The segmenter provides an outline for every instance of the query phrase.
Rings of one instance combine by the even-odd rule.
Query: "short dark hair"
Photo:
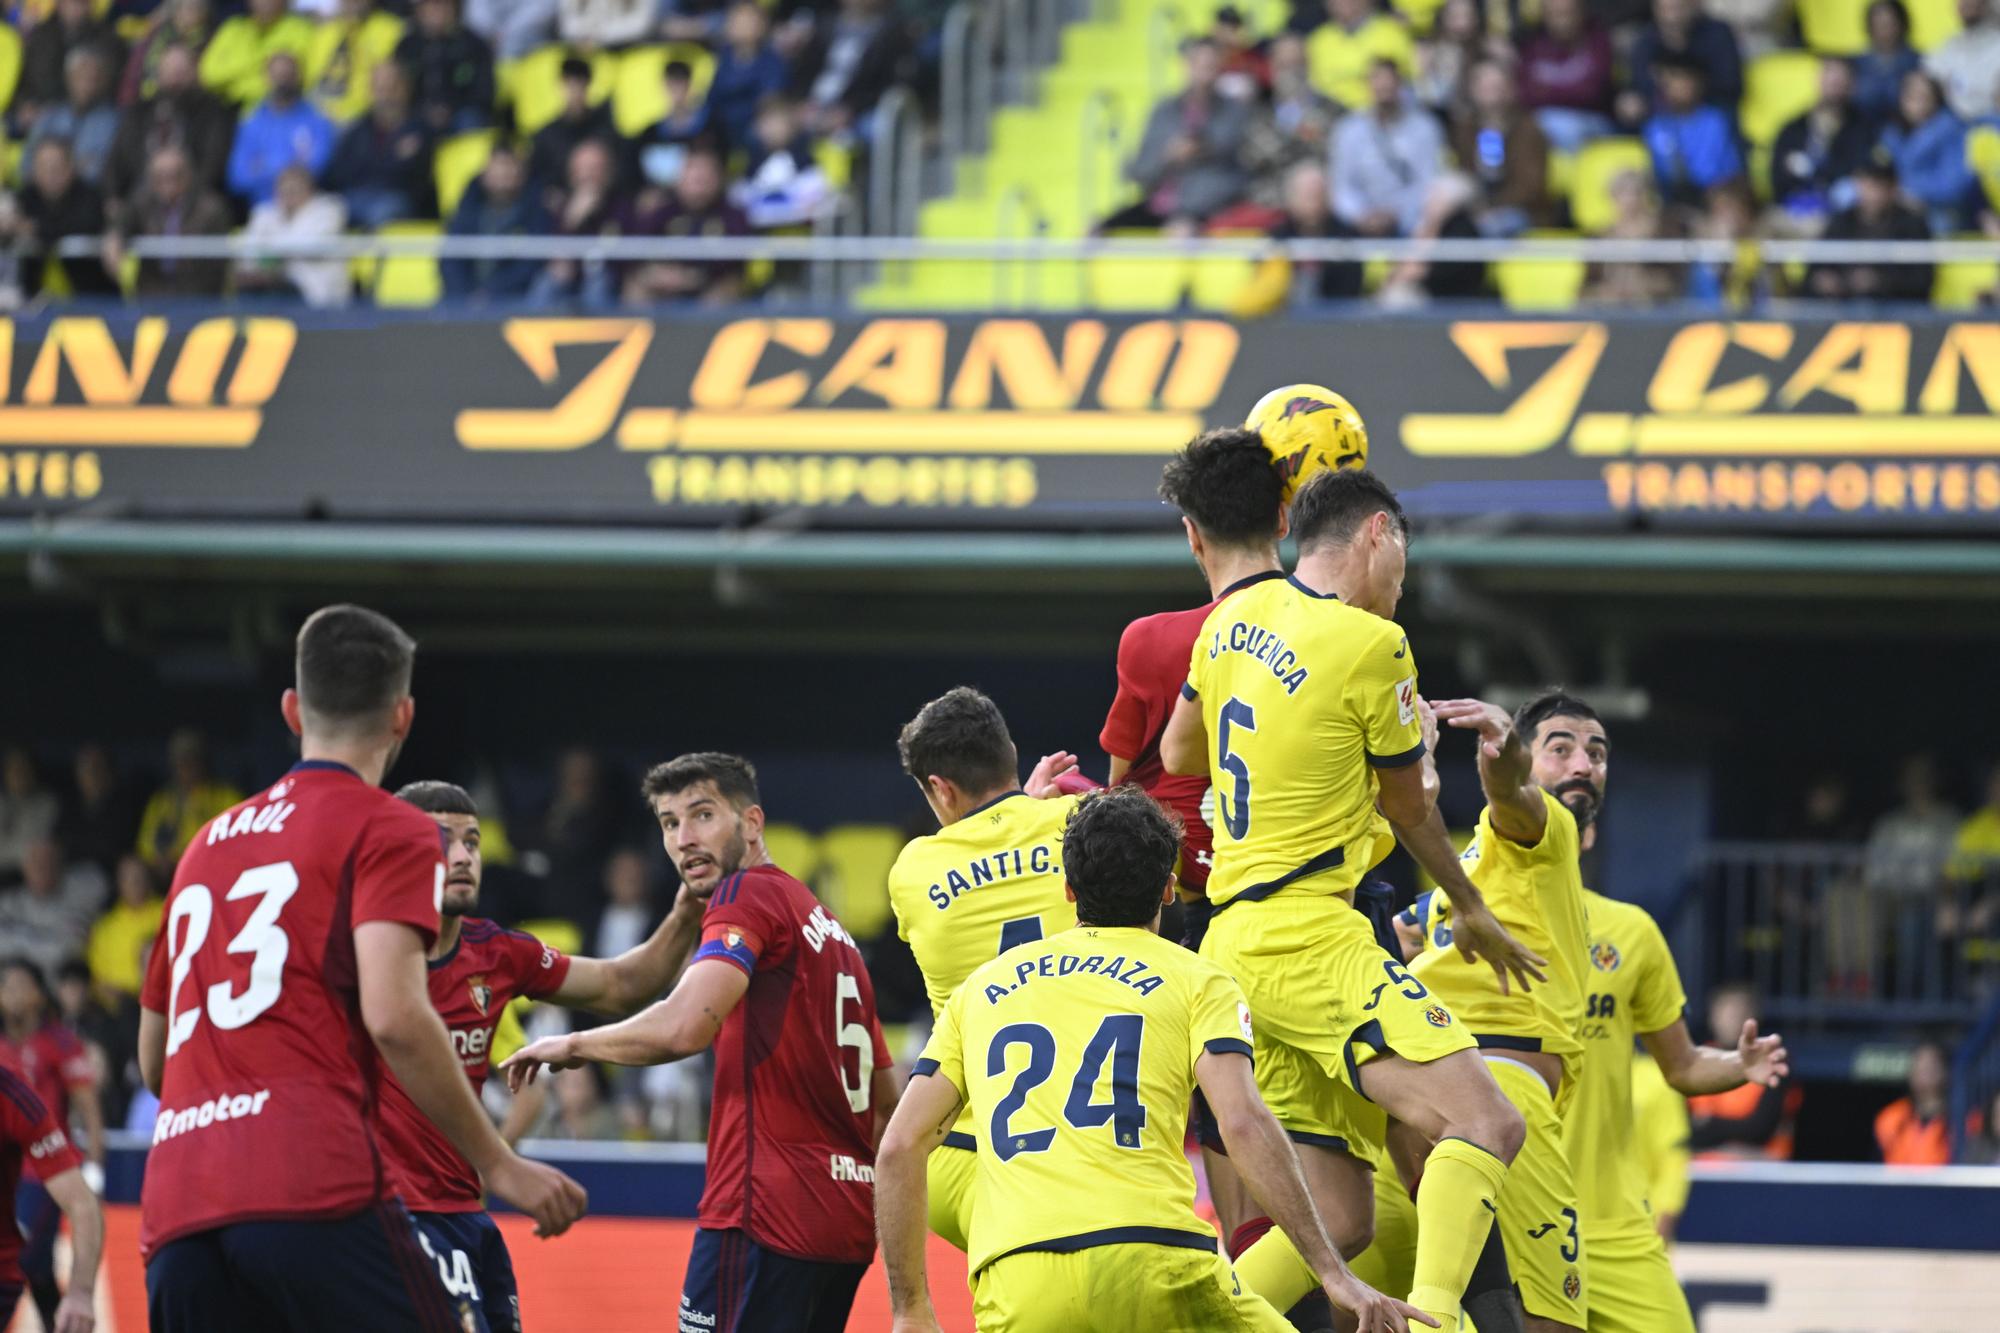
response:
[[[1553,689],[1522,703],[1515,713],[1514,727],[1525,743],[1532,744],[1542,723],[1555,716],[1571,716],[1582,717],[1602,725],[1602,719],[1590,705],[1579,698],[1560,689]]]
[[[579,81],[589,84],[594,78],[594,69],[589,61],[577,56],[568,56],[562,60],[560,67],[560,78],[562,82]]]
[[[692,81],[692,68],[687,61],[679,59],[671,59],[663,66],[663,81],[672,81],[677,80]]]
[[[25,974],[35,985],[45,1004],[52,1005],[55,999],[47,976],[40,965],[25,955],[16,954],[0,958],[0,977],[8,972],[17,970]]]
[[[926,704],[901,730],[898,739],[899,758],[906,773],[921,783],[932,774],[946,778],[971,795],[983,793],[1018,780],[1018,753],[1001,712],[991,698],[971,686],[959,686]]]
[[[373,718],[391,707],[410,690],[416,642],[387,616],[357,605],[337,604],[316,610],[299,629],[296,650],[296,687],[304,708],[317,719],[337,724]]]
[[[1323,472],[1309,479],[1296,493],[1291,504],[1291,527],[1301,554],[1323,545],[1346,543],[1376,513],[1389,513],[1401,534],[1408,537],[1409,522],[1393,491],[1378,476],[1364,469],[1338,469]]]
[[[420,780],[405,785],[395,793],[396,798],[426,813],[434,815],[449,814],[478,818],[479,812],[476,802],[466,790],[455,784],[439,780]]]
[[[1158,493],[1188,516],[1205,538],[1229,545],[1275,542],[1283,500],[1283,481],[1258,431],[1240,428],[1221,428],[1199,434],[1165,465]]]
[[[1174,869],[1181,848],[1182,828],[1179,819],[1134,785],[1089,792],[1078,801],[1065,824],[1062,847],[1065,877],[1076,898],[1078,923],[1106,927],[1142,925],[1150,922],[1161,909],[1163,892]]]
[[[682,755],[655,766],[646,773],[640,786],[649,810],[655,810],[660,796],[676,794],[704,781],[712,783],[720,795],[739,811],[761,803],[755,768],[745,758],[722,752],[697,752]]]

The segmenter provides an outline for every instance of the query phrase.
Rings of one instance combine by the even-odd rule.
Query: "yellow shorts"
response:
[[[997,1259],[973,1278],[975,1324],[980,1333],[1127,1333],[1139,1329],[1151,1333],[1291,1333],[1292,1325],[1267,1302],[1241,1285],[1226,1259],[1216,1252],[1147,1243],[1103,1245],[1069,1253],[1024,1252]]]
[[[1614,1234],[1589,1233],[1586,1241],[1589,1257],[1588,1333],[1694,1333],[1695,1324],[1683,1290],[1671,1264],[1664,1240],[1648,1227],[1622,1230]]]
[[[1363,1145],[1380,1142],[1382,1114],[1359,1093],[1359,1068],[1386,1051],[1423,1064],[1475,1045],[1474,1040],[1422,983],[1380,947],[1366,918],[1340,898],[1301,895],[1233,905],[1214,914],[1200,953],[1232,974],[1244,990],[1251,1010],[1256,1079],[1267,1106],[1296,1141],[1352,1150],[1364,1157]]]
[[[1527,1313],[1581,1329],[1586,1326],[1586,1257],[1580,1232],[1574,1176],[1564,1148],[1562,1126],[1548,1084],[1527,1065],[1488,1054],[1487,1066],[1506,1097],[1522,1114],[1527,1132],[1523,1146],[1509,1168],[1497,1208],[1506,1256]]]
[[[930,1230],[961,1251],[968,1250],[970,1217],[978,1157],[974,1150],[946,1145],[938,1147],[929,1156],[927,1164],[928,1218]]]
[[[1374,1166],[1374,1231],[1371,1246],[1348,1262],[1356,1276],[1378,1291],[1399,1296],[1409,1292],[1413,1286],[1417,1235],[1417,1216],[1415,1204],[1385,1149],[1377,1151],[1369,1158]]]

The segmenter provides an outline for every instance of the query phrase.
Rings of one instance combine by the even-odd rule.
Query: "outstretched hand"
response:
[[[1065,750],[1041,757],[1022,788],[1028,795],[1037,799],[1047,799],[1062,794],[1057,781],[1078,769],[1079,763],[1076,755]]]
[[[1495,705],[1476,699],[1441,700],[1431,706],[1438,720],[1451,727],[1477,732],[1482,752],[1491,759],[1499,757],[1513,731],[1512,717]]]
[[[1412,1323],[1438,1328],[1438,1321],[1412,1305],[1377,1291],[1348,1273],[1343,1281],[1328,1282],[1325,1287],[1326,1294],[1335,1306],[1352,1314],[1356,1321],[1356,1333],[1407,1333]]]
[[[505,1076],[510,1092],[519,1092],[523,1086],[535,1082],[544,1065],[553,1070],[577,1069],[586,1062],[571,1052],[571,1034],[560,1034],[535,1040],[513,1054],[498,1067]]]
[[[1745,1081],[1765,1087],[1776,1087],[1789,1073],[1788,1053],[1779,1034],[1759,1037],[1757,1021],[1752,1019],[1745,1022],[1737,1042],[1737,1051]]]

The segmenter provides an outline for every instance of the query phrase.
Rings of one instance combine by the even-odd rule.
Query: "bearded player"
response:
[[[519,995],[622,1018],[648,1004],[668,987],[695,942],[702,900],[684,886],[672,910],[650,938],[614,960],[568,957],[531,935],[475,917],[483,872],[478,808],[466,790],[444,781],[419,781],[397,791],[397,798],[431,816],[441,830],[447,854],[440,932],[427,953],[429,993],[475,1092],[487,1081],[495,1034],[508,1004]],[[503,1236],[486,1210],[477,1173],[391,1077],[384,1084],[381,1107],[382,1147],[425,1247],[450,1293],[482,1310],[490,1333],[518,1333],[522,1326],[513,1267]]]

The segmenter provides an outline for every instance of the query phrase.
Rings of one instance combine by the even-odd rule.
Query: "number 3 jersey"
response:
[[[748,991],[724,1021],[717,1039],[706,1182],[698,1213],[700,1227],[743,1230],[761,1246],[800,1258],[865,1265],[873,1255],[874,1070],[890,1066],[869,974],[852,938],[807,886],[773,865],[749,867],[724,879],[709,899],[695,961],[721,960],[749,975]]]
[[[1222,969],[1146,929],[1080,926],[1051,938],[1019,946],[978,968],[952,997],[913,1073],[942,1075],[963,1093],[981,1139],[967,1262],[974,1273],[998,1259],[1023,1251],[1071,1252],[1106,1244],[1149,1243],[1215,1251],[1216,1233],[1194,1212],[1195,1180],[1183,1147],[1196,1063],[1206,1052],[1252,1055],[1250,1014],[1241,989]]]
[[[444,867],[442,834],[435,821],[339,764],[307,760],[266,791],[216,817],[197,834],[180,861],[142,989],[142,1006],[166,1017],[166,1055],[161,1100],[142,1190],[142,1250],[148,1258],[174,1238],[244,1220],[347,1216],[393,1194],[376,1133],[376,1102],[383,1071],[360,1014],[353,931],[366,922],[393,922],[413,928],[428,946],[438,932]]]

